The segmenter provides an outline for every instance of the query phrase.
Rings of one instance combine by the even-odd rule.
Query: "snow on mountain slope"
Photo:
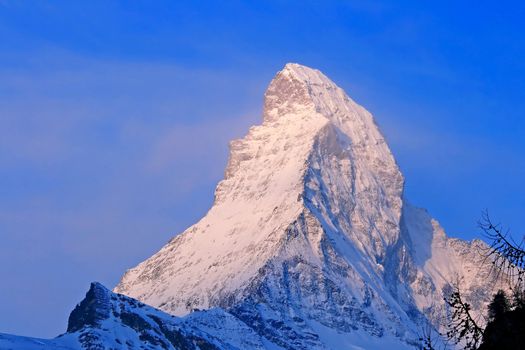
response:
[[[344,203],[336,203],[335,210],[350,210],[352,216],[347,224],[353,228],[349,237],[366,255],[380,258],[385,252],[385,246],[396,240],[401,207],[402,177],[388,148],[373,121],[371,115],[348,98],[343,91],[319,72],[299,65],[289,64],[275,78],[266,92],[264,121],[261,126],[252,127],[245,138],[231,142],[231,154],[225,178],[217,187],[215,204],[204,218],[181,235],[176,237],[157,254],[138,267],[129,271],[116,289],[178,314],[184,314],[194,307],[207,307],[223,294],[238,290],[281,248],[287,226],[294,222],[305,209],[305,196],[316,189],[305,188],[305,177],[310,174],[312,179],[321,164],[311,165],[310,159],[324,152],[329,156],[340,157],[341,163],[336,165],[345,173],[334,174],[345,188],[336,183],[326,184],[346,193],[329,194],[332,199],[342,199]]]
[[[447,238],[438,223],[421,210],[412,207],[403,200],[403,178],[389,149],[370,113],[350,99],[343,91],[319,71],[296,64],[288,64],[272,81],[265,94],[263,123],[250,129],[243,139],[233,141],[225,178],[217,187],[214,204],[204,218],[171,241],[153,256],[126,273],[115,290],[176,315],[185,315],[195,308],[203,309],[221,307],[242,321],[269,342],[287,349],[335,349],[334,342],[358,346],[362,340],[396,343],[400,348],[416,345],[418,326],[429,320],[435,321],[443,311],[443,298],[456,280],[461,281],[478,312],[483,308],[494,284],[482,277],[475,277],[475,249],[481,242],[470,243]]]

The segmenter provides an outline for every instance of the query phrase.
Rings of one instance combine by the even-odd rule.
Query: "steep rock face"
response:
[[[468,243],[447,238],[438,223],[421,210],[412,207],[403,201],[403,178],[389,149],[370,113],[350,99],[344,92],[319,71],[295,64],[288,64],[272,81],[265,94],[263,123],[250,129],[245,138],[231,142],[231,153],[225,176],[216,189],[214,205],[203,219],[173,239],[157,253],[125,274],[115,290],[176,315],[185,315],[195,308],[204,309],[218,306],[227,310],[273,344],[285,349],[318,348],[338,348],[342,344],[374,347],[361,339],[380,339],[382,344],[392,343],[400,348],[416,344],[418,325],[425,321],[436,321],[445,310],[442,300],[454,279],[462,279],[479,311],[484,306],[489,283],[469,276],[473,267],[473,247],[481,242]]]
[[[105,287],[97,283],[92,283],[90,288],[85,297],[74,309],[71,313],[68,322],[67,332],[74,332],[88,326],[93,327],[99,326],[101,322],[110,316],[111,308],[111,304],[108,291]]]

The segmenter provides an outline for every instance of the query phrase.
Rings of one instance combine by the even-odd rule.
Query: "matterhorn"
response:
[[[443,298],[458,284],[475,313],[482,313],[498,283],[489,278],[490,271],[479,263],[483,241],[468,242],[448,237],[437,221],[424,210],[410,205],[404,195],[404,178],[373,116],[318,70],[290,62],[274,77],[265,93],[262,123],[251,128],[243,139],[231,141],[229,159],[224,178],[217,186],[213,206],[201,220],[173,238],[153,256],[127,271],[112,292],[97,283],[93,284],[85,299],[71,314],[69,332],[52,340],[41,341],[42,350],[58,344],[65,349],[90,348],[208,349],[417,349],[423,328],[439,329],[447,312]],[[8,342],[30,344],[34,339],[0,335],[0,348]]]

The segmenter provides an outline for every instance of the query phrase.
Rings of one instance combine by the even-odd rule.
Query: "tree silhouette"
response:
[[[483,333],[483,340],[479,350],[508,350],[525,349],[525,310],[523,307],[523,299],[519,299],[519,305],[512,308],[503,290],[497,292],[489,306],[488,310],[490,319]]]
[[[490,243],[489,247],[482,253],[487,261],[492,262],[494,272],[499,275],[505,273],[509,279],[509,283],[513,289],[518,289],[523,291],[523,285],[525,274],[525,257],[524,240],[522,239],[520,243],[515,242],[510,235],[508,230],[504,231],[501,224],[494,224],[490,218],[487,211],[482,213],[482,217],[478,224],[483,231],[485,236]]]
[[[471,306],[467,303],[463,301],[460,290],[456,287],[453,293],[449,296],[444,298],[446,304],[450,307],[451,311],[450,322],[447,328],[446,336],[456,344],[462,343],[465,350],[472,350],[477,349],[481,341],[483,333],[483,329],[476,322],[471,313]]]
[[[488,306],[488,311],[489,321],[494,321],[494,320],[502,317],[506,312],[510,311],[510,303],[505,292],[503,290],[499,290],[494,296],[492,302]]]

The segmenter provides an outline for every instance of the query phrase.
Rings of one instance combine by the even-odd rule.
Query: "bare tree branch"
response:
[[[450,323],[447,328],[446,336],[456,344],[462,344],[464,349],[469,350],[473,350],[477,348],[481,342],[483,334],[483,328],[480,327],[471,315],[471,305],[463,301],[458,287],[456,287],[449,297],[445,297],[444,299],[446,303],[451,309],[451,316]]]
[[[478,222],[480,228],[484,231],[486,238],[490,241],[490,245],[484,253],[485,258],[489,260],[492,264],[499,278],[502,272],[507,275],[510,279],[511,284],[515,284],[521,289],[525,275],[525,258],[524,239],[519,244],[513,240],[508,231],[504,232],[500,224],[493,224],[487,211],[483,211],[481,220]]]

